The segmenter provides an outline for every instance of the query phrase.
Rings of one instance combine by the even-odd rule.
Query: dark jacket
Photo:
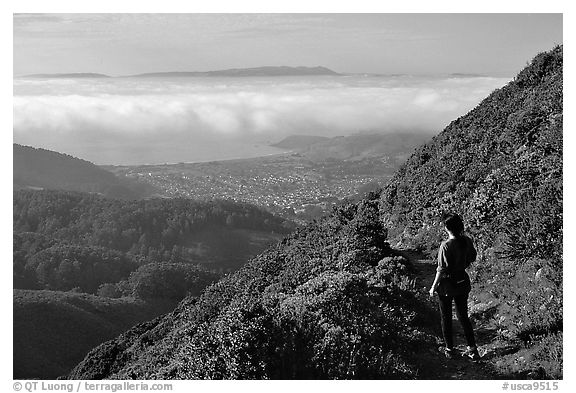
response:
[[[471,263],[475,261],[477,254],[476,250],[471,239],[467,236],[463,236],[455,239],[449,239],[441,243],[438,254],[438,264],[437,271],[443,273],[458,273],[462,272],[469,267]]]

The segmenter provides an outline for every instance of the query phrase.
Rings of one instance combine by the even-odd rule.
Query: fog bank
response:
[[[14,79],[14,142],[63,152],[101,164],[129,164],[208,160],[273,153],[278,150],[265,146],[291,134],[304,134],[333,136],[364,132],[415,132],[438,133],[451,121],[469,111],[492,91],[506,83],[507,79],[484,77],[372,77],[351,76],[347,77],[217,78],[181,78],[149,79],[127,78],[62,80]]]

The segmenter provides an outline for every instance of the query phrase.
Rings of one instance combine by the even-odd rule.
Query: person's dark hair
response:
[[[445,226],[455,237],[460,238],[463,234],[464,229],[464,225],[462,219],[458,214],[454,213],[450,213],[445,217],[443,221]]]

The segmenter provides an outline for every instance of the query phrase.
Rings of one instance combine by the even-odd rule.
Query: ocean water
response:
[[[359,132],[439,132],[451,121],[470,110],[492,91],[508,82],[507,78],[484,77],[417,76],[353,76],[215,78],[140,78],[78,79],[33,79],[15,78],[13,103],[14,121],[13,142],[62,152],[100,164],[144,164],[205,161],[252,157],[282,153],[270,145],[289,135],[298,134],[332,136],[353,134]]]

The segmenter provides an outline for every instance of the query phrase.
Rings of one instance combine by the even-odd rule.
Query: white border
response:
[[[67,0],[14,0],[2,5],[0,25],[4,53],[12,53],[12,12],[125,12],[152,13],[197,12],[225,13],[230,12],[318,12],[362,13],[366,12],[405,13],[413,12],[424,13],[485,13],[564,13],[565,77],[565,107],[574,109],[573,82],[573,63],[572,48],[567,39],[573,37],[574,17],[568,1],[551,0],[525,1],[480,0],[471,6],[469,2],[452,0],[379,2],[366,0],[342,1],[337,2],[302,0],[284,1],[280,4],[269,0],[217,0],[188,2],[171,0],[155,1],[149,0],[137,1],[101,0],[94,2],[86,2]],[[368,390],[379,389],[424,391],[439,389],[443,391],[492,392],[501,391],[501,381],[342,381],[338,382],[322,381],[225,382],[203,381],[194,382],[176,381],[174,391],[213,390],[268,391],[272,388],[290,391],[297,389],[327,389],[343,392],[359,388]],[[4,260],[2,266],[3,279],[1,302],[3,311],[12,310],[11,255],[11,200],[12,196],[7,187],[12,171],[12,136],[10,132],[12,121],[12,61],[2,61],[2,119],[3,139],[1,145],[3,184],[7,189],[2,196],[2,241]],[[574,223],[574,209],[570,202],[575,200],[573,175],[575,167],[574,138],[575,127],[572,112],[568,110],[564,119],[564,151],[565,179],[564,184],[565,200],[565,223]],[[6,391],[12,391],[12,313],[9,317],[5,315],[3,332],[4,346],[1,369]],[[560,390],[565,391],[574,384],[574,338],[566,328],[564,354],[564,381],[560,381]],[[573,315],[574,288],[569,284],[565,289],[564,315],[566,327],[571,327],[574,320]],[[574,243],[574,228],[570,225],[565,225],[565,245]],[[570,278],[574,275],[571,258],[573,253],[569,253],[564,276]]]

